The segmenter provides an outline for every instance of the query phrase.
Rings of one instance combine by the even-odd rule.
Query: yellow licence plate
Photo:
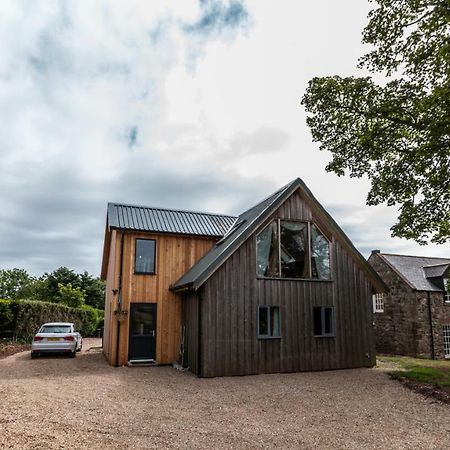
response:
[[[54,337],[50,337],[46,339],[48,340],[46,341],[59,341],[60,339],[61,338]]]

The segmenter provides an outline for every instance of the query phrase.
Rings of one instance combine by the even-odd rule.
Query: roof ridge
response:
[[[430,268],[442,266],[450,264],[450,260],[449,258],[448,262],[443,263],[439,264],[429,265],[423,266],[423,268]],[[444,257],[443,259],[445,259]]]
[[[437,259],[445,259],[450,260],[450,257],[444,257],[430,256],[412,255],[398,254],[386,253],[380,252],[381,255],[390,256],[408,257],[413,258],[418,258]]]
[[[216,216],[237,219],[238,216],[230,215],[229,214],[213,213],[201,211],[196,211],[181,209],[150,206],[132,204],[124,203],[108,202],[108,206],[121,206],[133,208],[151,209],[155,210],[173,212],[179,212],[186,213],[203,215],[210,216]]]

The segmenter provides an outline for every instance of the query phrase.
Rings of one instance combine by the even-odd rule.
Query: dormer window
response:
[[[282,220],[278,219],[270,223],[256,238],[257,250],[257,275],[261,277],[295,279],[311,279],[330,280],[330,258],[329,241],[314,223],[309,222]]]

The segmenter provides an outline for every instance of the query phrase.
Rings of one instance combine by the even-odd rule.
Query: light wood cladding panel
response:
[[[177,360],[180,337],[182,306],[180,296],[169,291],[169,286],[175,282],[205,254],[214,245],[215,240],[209,238],[162,234],[131,232],[124,232],[123,248],[122,299],[122,309],[130,312],[130,303],[157,303],[156,360],[158,364],[169,364]],[[135,239],[154,239],[156,243],[156,271],[154,275],[134,273],[135,247]],[[129,317],[120,325],[119,365],[125,365],[128,359]],[[115,351],[114,331],[117,332],[117,322],[110,310],[108,310],[109,324],[104,327],[109,329],[108,338],[108,352],[107,359],[114,365]],[[122,231],[117,231],[118,238],[115,247],[115,251],[111,250],[117,269],[115,273],[115,283],[107,283],[109,290],[113,284],[118,290],[120,267],[120,242]],[[114,304],[117,305],[117,297]],[[108,278],[110,273],[108,267]]]

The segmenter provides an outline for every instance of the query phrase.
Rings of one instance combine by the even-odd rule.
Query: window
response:
[[[372,296],[373,300],[373,309],[375,313],[380,313],[384,312],[384,294],[382,293],[377,293]]]
[[[258,306],[258,338],[277,338],[281,336],[280,331],[280,310],[278,306]]]
[[[443,335],[444,351],[444,355],[445,359],[450,359],[450,324],[445,324],[447,325],[443,325]]]
[[[445,279],[443,280],[444,286],[444,301],[446,304],[450,304],[450,279]]]
[[[155,257],[156,241],[147,239],[136,239],[135,258],[135,274],[155,274]]]
[[[258,235],[256,240],[257,250],[257,272],[258,276],[269,277],[279,277],[279,260],[278,227],[276,222],[272,222]]]
[[[281,233],[280,246],[281,276],[284,278],[309,278],[310,276],[308,232],[308,228],[307,223],[301,222],[296,222],[280,221],[280,235]]]
[[[291,221],[277,219],[271,223],[256,237],[257,257],[257,276],[274,278],[330,280],[330,257],[329,242],[316,225],[309,222]]]
[[[314,336],[319,337],[334,337],[334,307],[313,307],[313,328]]]
[[[39,331],[39,333],[61,333],[65,334],[67,333],[71,333],[71,328],[69,324],[69,326],[63,325],[43,325]]]
[[[311,223],[310,227],[311,241],[311,274],[312,278],[317,278],[323,280],[330,279],[330,269],[329,246],[329,242],[315,225]]]

